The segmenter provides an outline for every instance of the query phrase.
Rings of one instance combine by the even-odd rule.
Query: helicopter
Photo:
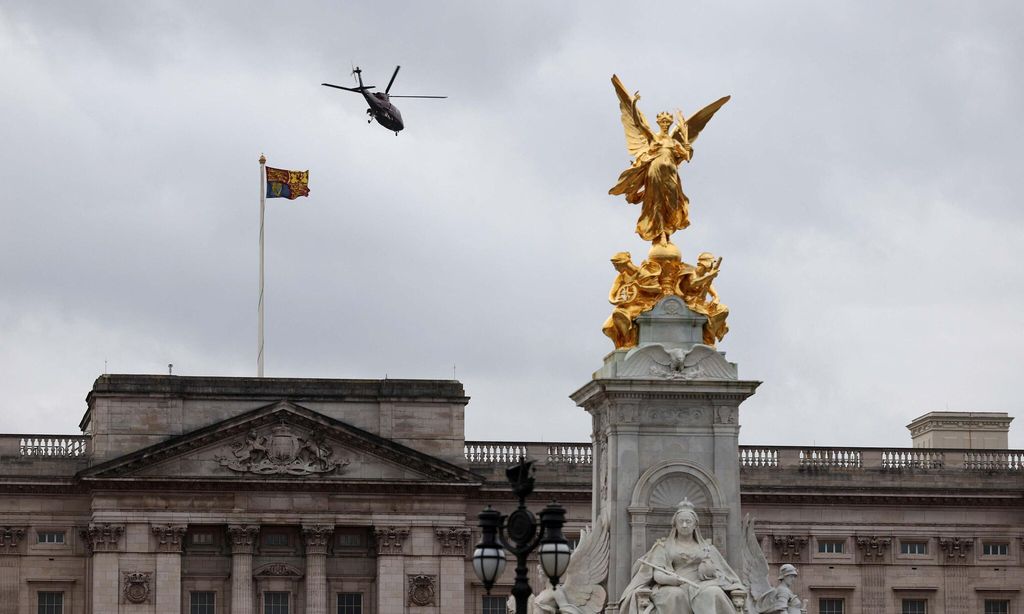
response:
[[[361,76],[361,70],[357,65],[352,71],[358,82],[358,87],[354,88],[345,87],[328,83],[321,83],[325,86],[362,94],[368,105],[367,113],[370,117],[367,123],[371,123],[374,119],[382,126],[395,132],[395,136],[405,127],[399,110],[390,102],[390,98],[433,98],[438,99],[447,98],[447,96],[433,96],[389,95],[390,90],[401,66],[396,67],[384,92],[369,92],[374,86],[368,86],[363,84]]]

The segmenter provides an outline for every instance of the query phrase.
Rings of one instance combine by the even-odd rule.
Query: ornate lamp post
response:
[[[565,518],[565,509],[554,501],[541,511],[539,526],[535,516],[526,508],[525,499],[533,490],[532,466],[534,461],[527,461],[521,458],[520,463],[506,469],[506,476],[519,501],[518,508],[506,517],[489,506],[478,515],[482,537],[473,554],[473,567],[488,593],[506,566],[505,553],[506,549],[516,556],[516,576],[512,591],[516,604],[516,614],[527,614],[528,597],[532,592],[528,582],[527,556],[539,546],[539,555],[542,567],[553,586],[557,586],[559,578],[567,568],[571,551],[562,531]]]

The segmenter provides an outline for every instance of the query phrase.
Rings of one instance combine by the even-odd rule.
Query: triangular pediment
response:
[[[482,478],[463,468],[324,415],[289,401],[280,401],[88,468],[78,476],[88,482],[134,481],[187,482],[197,484],[226,482],[282,483],[327,482],[392,484],[436,483],[472,485],[482,483]]]

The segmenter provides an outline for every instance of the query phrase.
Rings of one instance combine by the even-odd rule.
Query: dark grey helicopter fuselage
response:
[[[366,112],[373,117],[379,124],[387,128],[396,132],[401,131],[404,127],[400,111],[391,103],[387,94],[382,92],[372,93],[364,89],[361,92],[369,107]]]

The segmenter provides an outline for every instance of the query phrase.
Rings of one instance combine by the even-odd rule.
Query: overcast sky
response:
[[[741,408],[742,444],[910,446],[906,423],[929,410],[1004,411],[1017,417],[1009,445],[1024,449],[1020,372],[1024,361],[1024,114],[1024,5],[1020,2],[594,2],[468,2],[6,2],[0,5],[0,181],[0,379],[4,433],[75,433],[93,380],[103,372],[162,374],[248,376],[256,373],[259,154],[265,152],[271,166],[311,171],[309,198],[268,200],[266,230],[266,375],[289,377],[451,379],[454,370],[469,396],[467,439],[587,440],[590,420],[567,396],[587,382],[613,344],[601,334],[615,251],[629,250],[640,260],[648,247],[632,232],[639,210],[606,192],[629,162],[610,75],[639,91],[647,117],[681,106],[688,114],[726,93],[734,96],[704,131],[681,175],[691,202],[691,227],[673,236],[688,261],[705,249],[725,258],[716,289],[731,311],[724,349],[745,378],[765,382]],[[383,87],[396,64],[403,65],[392,93],[449,95],[446,101],[400,100],[407,129],[398,136],[365,120],[365,105],[355,94],[319,87],[322,81],[349,84],[351,63],[362,65],[367,83]]]

